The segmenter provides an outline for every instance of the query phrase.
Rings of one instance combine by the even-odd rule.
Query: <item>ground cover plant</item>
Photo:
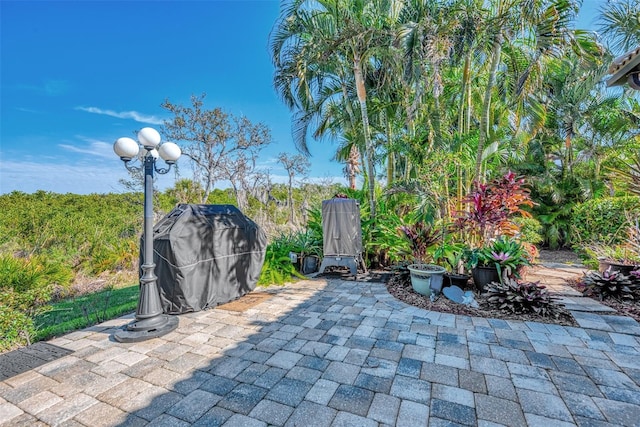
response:
[[[602,272],[598,271],[591,271],[585,274],[580,280],[570,281],[568,284],[585,295],[595,299],[601,303],[614,309],[619,313],[631,317],[640,323],[640,270],[634,270],[630,274],[626,275],[618,271],[606,270]]]

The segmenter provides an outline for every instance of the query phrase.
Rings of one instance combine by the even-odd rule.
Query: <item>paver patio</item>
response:
[[[179,316],[180,328],[166,336],[139,343],[120,344],[110,337],[117,328],[129,322],[132,316],[120,318],[49,341],[74,353],[0,382],[0,425],[124,426],[128,425],[179,426],[385,426],[495,425],[520,426],[640,426],[640,325],[626,317],[582,311],[581,327],[566,327],[541,323],[467,317],[426,311],[403,303],[390,296],[381,283],[318,278],[267,290],[274,296],[243,312],[216,309]]]

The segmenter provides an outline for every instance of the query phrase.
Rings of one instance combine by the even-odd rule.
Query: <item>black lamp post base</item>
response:
[[[121,330],[113,334],[116,341],[125,343],[130,342],[138,342],[162,336],[176,329],[180,320],[175,316],[171,316],[164,314],[162,314],[156,317],[160,317],[164,320],[154,318],[155,322],[153,322],[155,325],[148,328],[141,328],[139,321],[130,323]]]

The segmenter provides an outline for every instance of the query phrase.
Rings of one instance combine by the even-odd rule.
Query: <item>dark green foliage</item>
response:
[[[520,282],[514,279],[509,279],[501,283],[493,282],[485,286],[486,291],[483,295],[490,306],[494,308],[516,314],[528,313],[535,314],[545,317],[553,317],[558,318],[561,314],[561,307],[545,288],[536,282]]]
[[[608,299],[627,300],[632,300],[637,299],[636,293],[638,289],[637,280],[632,280],[628,277],[617,271],[611,271],[607,270],[601,273],[594,271],[587,273],[579,284],[584,287],[583,295],[591,297],[596,297],[602,300]]]
[[[289,254],[295,251],[295,245],[293,236],[283,234],[276,238],[267,246],[266,251],[265,259],[259,280],[257,285],[267,286],[273,284],[281,285],[296,278],[306,278],[298,272],[292,262]]]
[[[495,266],[501,278],[506,278],[519,277],[518,271],[521,267],[530,265],[529,254],[523,244],[515,239],[501,236],[488,244],[480,248],[471,250],[467,256],[469,268],[473,268],[477,266]]]
[[[323,251],[323,245],[322,234],[318,235],[316,231],[312,229],[308,229],[294,234],[290,237],[290,251],[300,255],[301,257],[312,255],[322,257]]]
[[[56,285],[65,286],[69,284],[72,277],[71,271],[58,263],[52,263],[41,257],[18,258],[11,255],[0,255],[0,338],[0,351],[6,350],[17,345],[28,344],[35,333],[35,327],[33,321],[33,316],[45,310]]]
[[[629,225],[627,218],[640,216],[640,198],[636,196],[617,197],[594,199],[574,206],[571,222],[571,239],[574,245],[597,242],[612,245],[623,243],[627,237],[627,229]]]
[[[0,196],[0,243],[0,253],[15,252],[42,255],[53,261],[66,265],[76,271],[82,271],[89,274],[97,274],[106,271],[134,268],[137,258],[138,236],[141,228],[142,218],[142,195],[136,194],[79,195],[69,194],[59,194],[40,191],[33,194],[15,192]]]

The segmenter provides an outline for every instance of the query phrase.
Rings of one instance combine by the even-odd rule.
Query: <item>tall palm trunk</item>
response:
[[[490,72],[484,96],[483,107],[481,118],[475,169],[475,177],[480,182],[484,181],[482,174],[482,160],[483,152],[489,136],[489,127],[491,108],[491,102],[492,94],[496,79],[497,71],[500,61],[502,45],[502,38],[499,33],[496,36],[492,46],[491,65]]]
[[[362,117],[363,127],[363,132],[365,143],[366,159],[368,175],[369,205],[372,219],[375,219],[376,214],[375,201],[375,177],[373,159],[374,156],[372,144],[370,139],[369,128],[368,111],[366,101],[367,99],[361,60],[358,54],[354,54],[354,74],[358,98]]]
[[[387,147],[387,187],[391,186],[393,182],[395,173],[395,160],[394,151],[392,146],[393,142],[393,138],[390,121],[389,120],[387,114],[383,112],[388,149]]]

